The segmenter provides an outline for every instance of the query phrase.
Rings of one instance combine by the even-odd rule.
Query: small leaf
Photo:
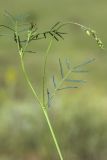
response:
[[[52,26],[50,30],[52,30],[61,23],[59,22],[56,23],[56,24]]]
[[[84,70],[72,70],[72,72],[81,72],[79,73],[83,72],[81,73],[86,73],[90,71]]]
[[[63,36],[59,33],[57,32],[55,32],[58,36],[64,40]]]
[[[85,83],[87,81],[83,80],[77,80],[69,79],[64,80],[67,82],[72,82],[81,83]]]
[[[54,88],[56,88],[56,84],[54,74],[53,76],[53,80]]]
[[[17,44],[17,37],[15,32],[14,35],[14,40]]]
[[[67,34],[69,33],[61,32],[57,31],[57,33],[62,34]]]
[[[47,38],[46,35],[46,33],[43,33],[45,40]]]
[[[93,62],[94,60],[95,62],[95,58],[91,59],[87,61],[86,61],[83,63],[72,68],[74,69],[74,70],[84,66]]]
[[[60,58],[59,59],[59,63],[61,75],[62,79],[64,76],[62,65]]]
[[[31,53],[37,53],[34,51],[26,51],[24,52]]]
[[[69,59],[66,58],[66,65],[69,71],[71,68]]]
[[[50,32],[47,32],[57,41],[58,41],[60,40],[56,37],[54,33]]]
[[[59,88],[58,90],[70,89],[79,88],[78,86],[66,86],[68,87]]]

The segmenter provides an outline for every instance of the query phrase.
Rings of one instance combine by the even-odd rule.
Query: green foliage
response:
[[[1,25],[0,26],[1,28],[5,28],[10,31],[11,31],[13,38],[13,42],[15,42],[17,47],[21,63],[22,70],[25,77],[25,79],[33,94],[35,99],[39,104],[42,110],[49,128],[50,132],[57,150],[60,160],[63,160],[63,157],[59,146],[54,132],[51,124],[49,119],[48,112],[48,106],[49,108],[51,104],[51,100],[56,96],[58,90],[59,91],[67,89],[77,89],[78,87],[78,85],[64,85],[65,81],[68,81],[74,83],[79,83],[83,82],[83,80],[77,79],[78,80],[72,79],[70,77],[71,73],[74,72],[88,72],[82,68],[88,64],[92,63],[95,59],[92,59],[84,62],[80,64],[74,65],[76,66],[71,66],[70,62],[68,63],[67,61],[66,66],[67,70],[66,75],[64,71],[64,66],[59,57],[59,65],[61,78],[59,82],[57,84],[55,81],[55,76],[53,76],[53,80],[54,90],[51,94],[49,87],[47,86],[46,85],[46,80],[47,60],[53,40],[58,41],[61,39],[64,39],[64,35],[67,34],[61,30],[65,26],[69,24],[70,25],[74,25],[78,27],[82,30],[84,31],[90,36],[94,38],[100,48],[103,49],[103,44],[101,40],[98,37],[95,31],[78,23],[72,22],[68,22],[62,23],[58,22],[54,25],[47,31],[41,33],[38,32],[38,28],[36,24],[32,22],[27,24],[26,30],[25,28],[24,30],[24,25],[19,22],[15,17],[10,14],[11,13],[6,12],[6,13],[11,20],[14,25],[13,27],[8,26],[3,24]],[[43,100],[40,99],[40,96],[37,91],[32,85],[30,78],[27,73],[24,63],[24,59],[26,52],[33,53],[35,53],[36,52],[28,49],[29,45],[32,41],[35,41],[48,38],[49,35],[51,38],[50,42],[45,55],[44,57],[43,74],[43,79],[42,98]],[[28,142],[32,144],[30,145],[36,145],[32,143],[34,142]],[[29,139],[27,136],[27,140]],[[27,144],[24,145],[27,146]],[[4,35],[3,33],[2,36]],[[47,96],[46,94],[47,92]]]

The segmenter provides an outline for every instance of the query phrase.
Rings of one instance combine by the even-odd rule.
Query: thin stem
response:
[[[75,25],[82,28],[86,30],[86,29],[90,29],[89,28],[78,23],[71,21],[67,21],[69,22],[66,22],[62,24],[58,27],[57,26],[57,30],[58,30],[64,26],[69,25],[67,24],[74,25]]]
[[[54,132],[51,124],[49,118],[48,114],[46,110],[47,109],[43,109],[44,114],[47,122],[48,124],[48,126],[50,130],[51,134],[55,144],[58,154],[60,158],[60,160],[64,160],[59,146],[58,143],[58,141],[57,140]]]
[[[31,89],[34,96],[41,106],[42,106],[42,104],[38,96],[31,83],[28,76],[24,66],[23,58],[22,54],[23,55],[20,51],[20,57],[22,70],[26,80],[30,88]]]
[[[44,105],[43,104],[40,100],[38,96],[31,83],[29,79],[29,76],[28,76],[24,66],[23,57],[23,56],[22,52],[19,53],[20,57],[22,70],[26,80],[34,96],[35,100],[37,100],[39,103],[44,114],[45,118],[46,121],[50,130],[51,134],[52,137],[57,150],[60,160],[63,160],[62,154],[59,146],[54,132],[53,129],[53,128],[50,121],[47,110],[46,111],[46,106]]]
[[[43,103],[45,106],[45,84],[46,72],[46,68],[47,60],[49,53],[49,51],[52,45],[52,38],[51,40],[46,51],[45,60],[44,60],[43,73]]]

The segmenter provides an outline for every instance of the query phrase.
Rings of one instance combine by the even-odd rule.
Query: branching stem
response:
[[[87,34],[92,36],[96,41],[99,47],[103,49],[103,44],[99,37],[97,35],[95,31],[78,23],[72,22],[66,22],[60,25],[60,22],[56,23],[48,32],[40,33],[38,33],[36,32],[37,28],[35,28],[35,25],[31,25],[31,28],[28,30],[27,35],[27,39],[23,41],[20,37],[17,26],[17,22],[12,15],[7,12],[6,13],[14,23],[15,20],[15,29],[5,25],[0,25],[0,28],[5,28],[13,32],[14,36],[14,41],[15,41],[17,45],[18,51],[20,58],[22,71],[24,75],[25,79],[33,94],[35,99],[39,104],[41,108],[44,115],[45,119],[47,123],[52,137],[58,153],[59,157],[60,160],[63,160],[63,157],[55,134],[49,118],[47,109],[48,105],[45,101],[46,82],[46,70],[47,60],[52,43],[53,39],[54,39],[57,41],[59,41],[58,37],[64,39],[62,35],[67,34],[60,31],[59,31],[62,27],[67,25],[70,24],[75,25],[86,31]],[[34,88],[26,71],[23,59],[24,57],[24,53],[25,53],[30,41],[42,39],[47,37],[47,34],[51,35],[52,38],[46,51],[46,54],[44,58],[43,73],[43,101],[40,99],[38,95],[36,90]],[[82,64],[74,66],[71,70],[70,68],[64,77],[63,75],[61,63],[60,61],[60,65],[62,78],[57,86],[56,85],[54,82],[55,89],[54,92],[50,98],[52,100],[56,94],[56,93],[60,88],[63,83],[68,77],[72,71],[78,69],[78,68],[83,66],[86,64],[90,63],[92,60]],[[43,35],[43,37],[38,37],[41,35]],[[53,78],[53,83],[54,81],[54,76]],[[22,42],[25,42],[23,45]],[[69,69],[69,66],[68,67]]]
[[[54,132],[53,129],[52,125],[51,125],[47,110],[46,111],[46,106],[41,102],[38,96],[31,83],[29,79],[29,76],[28,76],[26,71],[25,68],[23,60],[23,56],[21,55],[24,55],[20,52],[21,67],[26,80],[26,81],[30,88],[34,96],[35,100],[37,100],[40,105],[45,117],[47,123],[51,133],[51,135],[54,141],[54,143],[56,147],[60,160],[63,160],[62,154],[59,146]]]
[[[46,111],[47,107],[47,105],[46,107],[44,100],[45,102],[45,94],[44,96],[45,92],[45,81],[46,69],[46,65],[49,52],[50,49],[52,44],[52,40],[51,40],[47,49],[46,54],[44,65],[43,80],[43,100],[44,98],[43,103],[40,99],[37,93],[37,92],[32,85],[32,84],[26,71],[23,59],[24,55],[24,52],[28,45],[28,42],[31,35],[31,32],[28,36],[28,38],[24,48],[24,51],[21,47],[20,49],[18,38],[19,37],[17,29],[17,24],[16,22],[15,30],[17,45],[20,58],[22,71],[24,75],[26,81],[31,90],[31,91],[33,94],[36,101],[38,101],[38,103],[39,103],[42,110],[44,114],[46,122],[47,122],[49,129],[55,145],[59,156],[60,160],[63,160],[62,154],[58,143],[56,137],[55,132],[54,134],[53,128],[50,121],[47,110]]]

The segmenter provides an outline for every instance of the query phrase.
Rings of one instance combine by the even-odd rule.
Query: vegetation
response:
[[[86,69],[86,65],[94,61],[96,59],[92,58],[82,63],[76,65],[72,65],[68,59],[65,60],[65,65],[64,62],[62,64],[62,58],[58,58],[59,64],[58,63],[59,66],[60,76],[59,73],[54,73],[50,72],[51,77],[51,83],[53,83],[53,88],[48,82],[47,78],[50,76],[46,74],[48,72],[47,63],[48,57],[49,59],[49,63],[51,63],[49,56],[50,50],[53,43],[56,43],[53,41],[60,41],[58,40],[63,39],[66,35],[65,31],[61,31],[68,23],[68,22],[63,24],[59,23],[60,22],[57,23],[47,31],[45,32],[38,32],[37,27],[38,26],[33,23],[28,23],[27,25],[23,26],[18,23],[11,15],[7,13],[12,19],[12,20],[14,24],[14,28],[9,27],[11,26],[5,25],[1,25],[2,28],[7,28],[10,32],[9,38],[11,34],[14,38],[14,41],[17,45],[20,58],[22,67],[22,70],[24,74],[28,84],[30,87],[35,97],[41,106],[42,111],[43,111],[47,121],[54,141],[58,152],[59,154],[60,159],[63,159],[56,137],[54,133],[48,116],[49,108],[52,109],[53,103],[55,107],[56,106],[55,102],[52,101],[55,95],[60,93],[60,91],[65,92],[69,89],[73,89],[73,91],[79,89],[80,86],[86,82],[86,81],[80,78],[78,80],[78,74],[83,73],[88,71],[83,68],[84,66]],[[44,56],[44,65],[42,61],[40,67],[43,68],[42,74],[43,73],[42,81],[39,82],[41,83],[42,82],[42,87],[37,86],[36,93],[33,87],[25,68],[24,61],[25,57],[29,57],[34,56],[33,52],[37,58],[38,56],[38,51],[35,52],[35,51],[28,49],[32,47],[27,46],[33,41],[36,41],[38,44],[37,40],[43,41],[41,39],[47,40],[47,39],[50,34],[50,40],[49,45],[46,52],[43,56]],[[70,23],[78,27],[87,33],[87,34],[95,39],[99,47],[104,48],[102,43],[100,39],[98,37],[96,33],[96,32],[89,28],[74,22],[69,22],[70,25]],[[79,149],[75,146],[74,143],[69,146],[73,145],[71,150],[70,151],[72,151],[72,155],[67,157],[69,159],[74,158],[72,159],[76,159],[80,158],[77,155],[79,154],[81,159],[87,158],[87,160],[89,156],[88,153],[82,154],[84,152],[85,148],[80,147]],[[32,132],[33,134],[30,139],[28,138],[30,135],[29,133],[28,136],[25,140],[25,144],[23,143],[22,143],[24,139],[21,140],[21,152],[27,149],[27,146],[32,148],[32,145],[34,150],[36,146],[39,146],[39,141],[37,145],[37,139],[34,143],[31,139],[34,140],[35,138],[34,132]],[[16,73],[15,72],[17,71],[11,69],[10,74],[9,76],[9,72],[7,72],[5,78],[6,76],[6,81],[7,85],[11,88],[10,84],[11,82],[12,87],[15,80],[16,79],[17,79]],[[3,148],[7,148],[8,152],[12,151],[13,153],[13,147],[9,147],[9,148],[4,145],[5,147]],[[55,160],[56,156],[48,153],[47,155],[50,160],[53,156]],[[32,121],[30,125],[28,126],[32,126],[34,130],[35,127],[31,125],[37,123]],[[13,146],[18,145],[19,142],[18,143],[14,141]],[[3,96],[3,94],[1,94],[5,100],[6,97],[5,92]],[[69,122],[67,119],[63,118],[62,121]],[[72,132],[70,135],[71,138],[71,135],[76,136],[76,134]],[[62,142],[61,148],[64,148],[64,142]],[[78,125],[78,119],[77,121],[76,119],[77,123],[75,123],[75,117],[74,120],[74,124]],[[47,149],[49,151],[52,144],[50,144],[48,149],[48,146]],[[76,133],[76,127],[72,130]],[[22,131],[23,135],[26,135],[25,131]],[[2,34],[2,36],[6,36],[7,38],[7,34]],[[58,74],[58,79],[57,79],[55,74]],[[89,152],[91,153],[90,149],[87,147]],[[46,134],[44,130],[43,135],[45,135]],[[28,146],[26,143],[29,140]],[[40,89],[42,88],[42,93],[41,93]],[[73,128],[73,124],[72,123],[71,128]],[[72,80],[71,73],[73,77],[73,79]],[[2,133],[1,133],[1,135],[6,135]],[[21,134],[17,134],[18,137]],[[40,154],[42,155],[42,149]],[[75,150],[77,150],[77,153],[75,153]],[[27,54],[27,53],[32,53],[28,55]],[[81,123],[83,124],[84,119]],[[10,78],[10,83],[8,82]],[[65,106],[69,104],[68,102]],[[7,137],[8,135],[8,130],[7,132]],[[47,145],[48,143],[49,145],[48,141],[47,139]],[[94,153],[92,157],[93,159],[94,155]],[[26,131],[29,132],[29,129]],[[77,131],[78,134],[80,132],[78,131]],[[69,137],[69,134],[66,136]],[[59,128],[61,127],[57,127],[55,128]],[[60,130],[61,129],[59,129],[58,134]],[[69,141],[73,141],[73,139],[71,140]],[[52,113],[50,114],[53,114],[53,110]],[[3,138],[2,136],[1,141]],[[11,144],[10,142],[7,143]],[[12,110],[14,110],[13,107]],[[88,133],[87,130],[86,133]],[[10,110],[9,113],[10,115]],[[34,116],[35,118],[35,113]],[[69,152],[69,148],[68,151]]]

